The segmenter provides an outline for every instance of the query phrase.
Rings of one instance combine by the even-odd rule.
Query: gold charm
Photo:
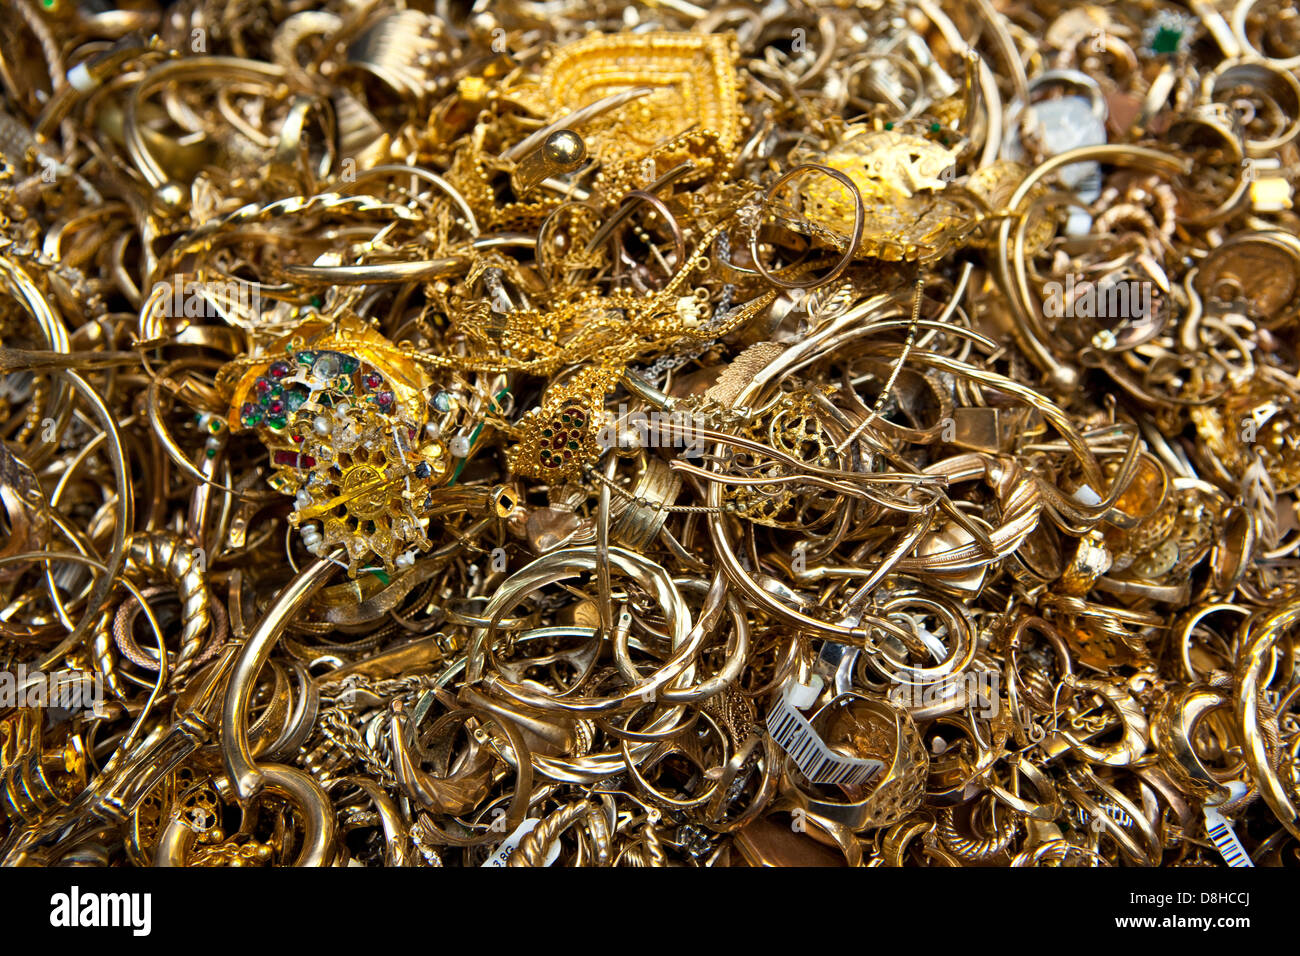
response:
[[[542,406],[527,413],[519,423],[521,439],[509,452],[509,466],[514,475],[552,482],[573,480],[579,477],[585,465],[595,461],[600,455],[599,431],[604,425],[604,398],[617,382],[620,373],[608,369],[590,367],[580,370],[571,380],[555,390]]]
[[[835,145],[825,152],[798,149],[791,160],[820,163],[848,176],[860,192],[865,209],[865,226],[855,257],[895,261],[930,261],[952,251],[975,227],[972,207],[945,192],[954,172],[957,152],[923,138],[894,131],[870,131],[862,125],[849,125]],[[806,176],[799,181],[800,216],[819,238],[842,249],[853,234],[855,203],[843,186],[825,176]]]

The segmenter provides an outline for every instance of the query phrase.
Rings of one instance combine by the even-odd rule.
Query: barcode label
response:
[[[1229,867],[1253,867],[1254,865],[1229,822],[1214,807],[1206,807],[1205,814],[1208,836],[1218,850]]]
[[[776,705],[767,718],[767,728],[771,736],[786,752],[799,769],[811,782],[821,784],[861,785],[871,782],[885,766],[880,760],[848,758],[831,750],[797,708],[797,702],[807,706],[816,698],[821,686],[821,679],[814,676],[814,685],[802,685],[792,680],[787,683]]]
[[[1132,827],[1134,823],[1133,818],[1124,810],[1120,806],[1109,803],[1101,805],[1104,813],[1115,822],[1126,828]]]

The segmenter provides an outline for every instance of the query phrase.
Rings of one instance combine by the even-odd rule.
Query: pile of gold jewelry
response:
[[[1300,221],[1292,211],[1300,122],[1300,14],[1290,0],[1139,0],[1090,6],[1056,0],[815,0],[707,7],[688,0],[454,3],[449,0],[122,0],[0,0],[0,864],[151,866],[1272,866],[1300,864]]]

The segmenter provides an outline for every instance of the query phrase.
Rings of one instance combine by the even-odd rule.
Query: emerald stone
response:
[[[1165,26],[1161,26],[1157,30],[1151,42],[1151,51],[1158,54],[1172,54],[1178,52],[1181,45],[1183,35],[1180,29]]]

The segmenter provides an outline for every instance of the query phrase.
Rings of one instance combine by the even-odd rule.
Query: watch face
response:
[[[1104,117],[1097,114],[1087,98],[1079,96],[1065,96],[1036,103],[1027,107],[1012,127],[1003,149],[1003,157],[1017,161],[1024,158],[1026,151],[1022,138],[1026,131],[1046,155],[1053,156],[1081,147],[1105,144],[1107,140]],[[1075,191],[1084,202],[1093,202],[1100,196],[1100,165],[1092,161],[1063,167],[1058,174],[1063,184]]]

